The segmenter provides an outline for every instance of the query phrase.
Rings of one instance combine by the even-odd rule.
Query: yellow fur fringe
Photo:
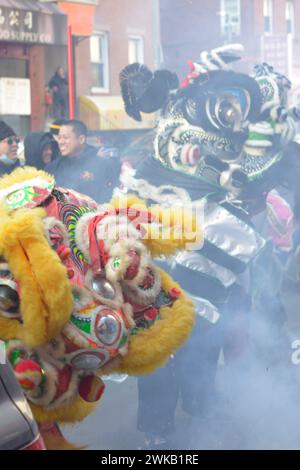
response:
[[[164,272],[160,270],[162,278],[162,286],[165,291],[175,287],[181,290],[181,294],[171,307],[164,307],[160,309],[161,318],[154,323],[151,327],[130,338],[128,350],[128,354],[119,361],[111,371],[116,372],[127,373],[133,375],[146,374],[154,371],[157,367],[161,367],[169,358],[171,354],[187,340],[193,328],[195,316],[195,308],[193,303],[174,281]]]
[[[197,246],[197,250],[201,248],[204,239],[203,234],[198,222],[192,212],[182,208],[174,207],[176,208],[165,209],[158,206],[153,206],[150,210],[143,201],[133,194],[130,194],[123,197],[114,198],[110,204],[114,208],[132,208],[144,211],[148,211],[154,215],[156,221],[161,225],[158,231],[158,224],[142,224],[145,231],[143,242],[150,252],[153,257],[159,257],[162,255],[169,256],[173,255],[179,250],[185,249],[189,248],[189,244],[193,244]]]
[[[147,228],[147,237],[143,240],[153,257],[158,257],[162,255],[169,256],[173,255],[180,250],[189,249],[189,244],[197,245],[197,249],[201,248],[203,244],[203,234],[192,212],[182,208],[176,207],[169,210],[164,209],[158,206],[155,206],[149,210],[162,225],[162,229],[157,238],[150,224]]]
[[[41,170],[37,170],[36,168],[26,166],[24,167],[20,167],[14,170],[11,174],[0,177],[0,190],[7,188],[15,184],[19,183],[36,178],[40,178],[45,179],[50,183],[54,183],[54,177],[51,175]]]
[[[20,339],[22,336],[23,327],[18,320],[13,320],[8,318],[0,317],[0,339],[4,341],[14,338],[15,339]]]
[[[2,319],[0,326],[0,338],[7,339],[22,339],[27,346],[37,347],[47,343],[52,338],[58,334],[69,319],[73,306],[73,300],[70,285],[65,268],[56,253],[52,250],[47,241],[44,233],[43,218],[45,214],[44,209],[24,209],[4,214],[4,210],[0,215],[0,253],[7,261],[14,277],[20,284],[20,307],[23,325],[17,327],[16,323],[11,324]]]
[[[34,416],[38,423],[46,423],[51,421],[64,423],[69,424],[73,424],[84,419],[86,417],[93,412],[97,405],[97,404],[85,402],[80,397],[71,403],[67,405],[61,406],[56,409],[47,410],[46,408],[30,403],[30,406],[34,415]]]

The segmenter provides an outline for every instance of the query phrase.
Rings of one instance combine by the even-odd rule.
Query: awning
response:
[[[96,8],[96,2],[89,2],[93,4],[82,4],[75,2],[66,1],[64,2],[58,2],[58,6],[67,14],[68,18],[68,26],[71,26],[73,35],[82,37],[91,35],[93,31],[93,25]]]
[[[46,3],[29,0],[0,0],[0,41],[39,44],[66,45],[67,38],[66,32],[67,16],[55,4],[46,2]]]
[[[154,113],[150,114],[143,114],[142,122],[138,122],[129,117],[125,111],[123,101],[120,96],[81,96],[79,100],[80,114],[80,119],[85,122],[90,130],[128,130],[139,129],[154,128],[156,119]]]

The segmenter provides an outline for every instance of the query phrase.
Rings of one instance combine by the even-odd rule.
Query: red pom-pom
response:
[[[174,300],[179,298],[181,294],[181,293],[180,289],[173,287],[175,288],[171,288],[168,293],[169,293],[169,295],[173,300],[174,298]]]
[[[149,309],[145,312],[144,317],[149,320],[154,321],[158,315],[159,312],[158,309],[157,309],[153,307]]]
[[[29,359],[24,359],[26,360],[21,361],[16,365],[14,369],[16,377],[19,383],[24,390],[35,390],[40,384],[42,380],[43,375],[43,371],[39,364]]]

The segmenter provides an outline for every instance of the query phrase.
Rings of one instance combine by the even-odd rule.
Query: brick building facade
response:
[[[128,64],[129,48],[129,39],[134,38],[141,43],[143,61],[152,67],[154,62],[153,33],[152,2],[143,0],[99,0],[94,19],[93,30],[94,36],[105,34],[103,43],[108,51],[107,61],[108,69],[108,81],[103,88],[93,86],[92,73],[90,67],[91,57],[90,38],[78,43],[76,54],[76,59],[77,67],[76,71],[77,83],[77,96],[91,93],[96,94],[119,95],[119,89],[118,76],[121,69]]]
[[[147,64],[150,68],[154,68],[154,23],[154,0],[99,0],[96,8],[93,25],[93,31],[91,37],[78,40],[75,49],[76,93],[78,100],[79,112],[80,116],[92,130],[100,129],[111,129],[151,126],[150,122],[141,124],[135,123],[123,113],[123,105],[120,98],[119,75],[122,68],[131,62],[139,61]]]
[[[197,59],[201,50],[208,50],[228,42],[235,42],[242,43],[246,49],[241,67],[249,72],[254,63],[265,60],[271,63],[278,69],[288,74],[295,83],[300,83],[300,0],[212,0],[208,1],[202,0],[160,0],[161,36],[164,58],[164,65],[178,73],[180,77],[185,75],[187,68],[186,63],[188,59]]]
[[[121,69],[129,63],[137,61],[146,63],[153,69],[156,40],[154,36],[159,28],[155,14],[158,10],[158,0],[65,0],[61,1],[39,0],[0,0],[0,18],[1,22],[0,37],[0,89],[3,81],[2,77],[9,77],[12,86],[26,85],[30,103],[23,115],[13,114],[9,108],[9,102],[0,108],[1,119],[5,119],[23,136],[31,130],[42,130],[50,119],[45,102],[45,87],[51,77],[59,66],[71,70],[67,44],[71,28],[73,47],[76,108],[76,115],[84,120],[92,130],[104,129],[109,130],[150,127],[154,122],[150,116],[142,124],[136,123],[126,115],[121,98],[118,79]]]
[[[0,119],[4,120],[12,126],[19,135],[23,136],[31,130],[39,130],[43,129],[47,112],[45,100],[45,85],[57,66],[64,65],[59,62],[65,57],[66,41],[66,17],[54,3],[43,3],[33,0],[28,0],[24,2],[20,0],[0,0],[0,97]]]

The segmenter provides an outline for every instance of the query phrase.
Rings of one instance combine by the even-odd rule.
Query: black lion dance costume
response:
[[[242,49],[238,44],[202,53],[199,61],[190,64],[191,71],[180,85],[174,73],[164,70],[153,73],[143,64],[130,64],[120,74],[121,89],[127,113],[136,120],[142,120],[142,114],[162,110],[156,129],[153,158],[144,159],[136,169],[125,172],[122,177],[124,188],[144,199],[164,206],[179,207],[191,206],[195,210],[205,202],[203,211],[204,243],[202,249],[183,252],[175,256],[168,269],[193,299],[197,309],[197,321],[190,340],[168,365],[154,376],[140,379],[139,428],[148,434],[150,445],[164,445],[164,438],[172,430],[176,403],[180,391],[183,399],[183,409],[192,415],[202,414],[214,400],[213,386],[219,354],[222,347],[226,359],[240,355],[244,345],[250,308],[264,317],[267,325],[271,325],[274,343],[280,338],[284,314],[279,295],[279,288],[272,276],[275,272],[270,264],[272,248],[252,222],[253,216],[265,210],[267,193],[283,183],[295,191],[299,174],[300,154],[295,138],[295,123],[298,119],[297,109],[288,109],[287,95],[291,85],[287,78],[277,73],[267,64],[256,66],[252,76],[230,70],[228,64],[237,60]],[[158,411],[157,403],[164,403]]]

